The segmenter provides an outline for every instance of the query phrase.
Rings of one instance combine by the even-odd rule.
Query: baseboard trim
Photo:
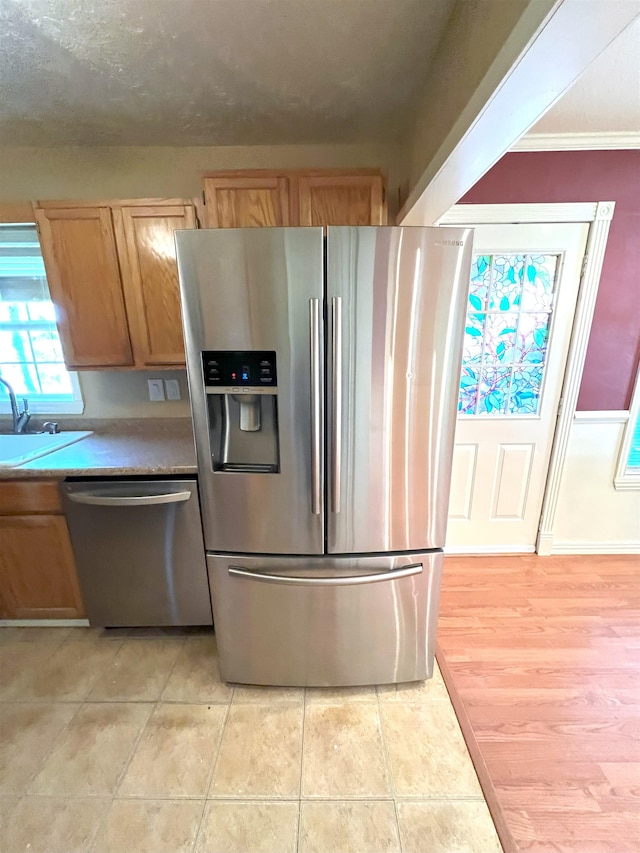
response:
[[[492,545],[488,546],[482,545],[480,546],[445,546],[444,551],[445,555],[450,556],[470,556],[511,555],[536,553],[535,545],[508,545],[500,546]]]
[[[552,555],[561,554],[572,554],[585,555],[592,554],[596,555],[617,554],[627,555],[632,554],[640,554],[640,540],[631,540],[627,541],[619,540],[618,541],[604,542],[595,541],[595,542],[580,541],[572,542],[554,542],[552,550]]]
[[[0,627],[89,627],[89,621],[86,619],[2,619],[0,622]]]
[[[505,817],[502,807],[500,803],[487,766],[476,738],[462,699],[455,684],[453,674],[450,669],[443,651],[438,643],[436,650],[436,658],[447,690],[480,785],[504,853],[517,853],[518,849]]]

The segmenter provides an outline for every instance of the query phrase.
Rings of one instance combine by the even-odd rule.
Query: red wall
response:
[[[640,358],[640,150],[620,151],[514,152],[505,156],[460,200],[464,203],[529,203],[615,201],[616,205],[609,235],[577,408],[582,411],[628,409]]]

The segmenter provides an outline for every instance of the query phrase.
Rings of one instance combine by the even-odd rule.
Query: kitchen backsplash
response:
[[[186,374],[186,370],[157,370],[155,371],[84,371],[78,373],[85,404],[84,418],[143,418],[190,417],[190,408]],[[177,380],[180,390],[181,400],[149,401],[148,379]],[[166,381],[162,386],[166,392]]]

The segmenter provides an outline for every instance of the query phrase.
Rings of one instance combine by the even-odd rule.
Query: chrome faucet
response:
[[[7,381],[0,377],[0,383],[6,387],[10,400],[13,423],[13,433],[19,434],[25,431],[31,416],[29,412],[28,402],[27,398],[23,398],[23,410],[19,411],[15,394],[12,387]]]

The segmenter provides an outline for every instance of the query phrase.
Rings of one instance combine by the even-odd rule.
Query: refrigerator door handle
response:
[[[331,300],[332,332],[332,411],[331,434],[332,471],[331,482],[331,513],[339,513],[341,502],[341,486],[340,482],[341,464],[341,438],[342,402],[342,297],[333,296]]]
[[[322,460],[322,439],[321,430],[322,408],[321,367],[320,342],[320,323],[319,298],[311,298],[309,302],[310,342],[311,398],[311,502],[312,514],[320,515],[322,507],[322,482],[321,478]]]
[[[228,572],[230,576],[260,582],[278,584],[302,586],[351,586],[396,580],[423,573],[423,567],[421,563],[407,565],[401,569],[365,575],[342,576],[334,577],[309,577],[291,576],[262,573],[251,571],[241,566],[229,566]]]

